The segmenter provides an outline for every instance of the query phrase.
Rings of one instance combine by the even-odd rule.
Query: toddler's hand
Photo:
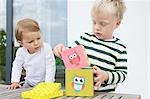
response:
[[[98,88],[100,87],[103,82],[104,84],[104,81],[108,80],[108,76],[107,72],[102,70],[98,67],[97,66],[93,66],[94,73],[96,74],[96,78],[94,79],[96,82],[95,86]]]
[[[21,88],[21,84],[20,86],[19,82],[15,82],[11,84],[8,88],[8,89],[12,89]]]
[[[53,50],[53,51],[55,55],[56,56],[60,58],[61,58],[61,52],[65,50],[65,46],[63,44],[59,44],[55,46]]]

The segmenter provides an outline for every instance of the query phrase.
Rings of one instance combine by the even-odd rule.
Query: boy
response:
[[[83,45],[88,56],[89,62],[90,62],[90,66],[92,66],[96,75],[95,79],[93,80],[96,82],[95,86],[95,90],[105,92],[115,91],[117,84],[122,82],[125,80],[127,73],[127,56],[126,58],[127,53],[126,48],[122,42],[117,38],[113,36],[113,33],[116,28],[120,25],[124,13],[126,8],[124,2],[121,0],[96,0],[93,6],[91,13],[93,24],[93,33],[84,33],[84,34],[80,36],[80,38],[75,41],[72,46],[79,45],[79,44]],[[53,50],[55,55],[59,57],[61,57],[61,53],[65,48],[63,44],[58,44]]]
[[[8,87],[11,89],[16,89],[17,87],[21,87],[20,82],[20,78],[22,69],[24,68],[26,71],[25,84],[24,82],[23,87],[32,87],[40,83],[41,82],[54,82],[55,78],[55,73],[56,69],[54,56],[51,48],[49,44],[45,43],[44,43],[40,29],[39,25],[38,24],[35,20],[29,19],[23,19],[18,22],[15,31],[15,35],[18,42],[22,47],[18,48],[15,59],[13,63],[12,74],[12,78],[11,80],[12,84]]]

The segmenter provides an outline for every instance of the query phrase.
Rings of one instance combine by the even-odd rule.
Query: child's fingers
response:
[[[60,58],[61,58],[61,52],[65,50],[65,46],[62,44],[57,44],[59,45],[55,46],[53,51],[56,56]]]
[[[101,81],[98,82],[94,85],[100,87],[101,83]]]
[[[55,55],[60,58],[60,55],[58,51],[57,52],[56,50]]]
[[[53,52],[54,52],[54,54],[58,57],[62,56],[60,55],[61,51],[58,47],[56,47]]]
[[[17,87],[18,86],[14,86],[13,89],[16,89]]]
[[[61,51],[61,52],[65,50],[65,46],[62,46]]]
[[[17,87],[17,85],[13,85],[12,84],[11,89],[16,89]]]
[[[21,88],[21,85],[20,84],[13,86],[12,90],[13,89]]]
[[[15,87],[16,86],[12,85],[11,84],[10,89],[14,89]]]
[[[100,68],[96,67],[98,66],[94,66],[92,67],[93,69],[94,74],[96,74],[96,76],[97,76],[101,75],[101,71]]]
[[[11,85],[6,88],[8,89],[12,89],[13,86]]]
[[[96,66],[93,66],[92,68],[97,71],[101,69],[100,68]]]
[[[22,86],[21,87],[20,83],[18,87],[21,88]]]
[[[97,82],[100,81],[100,77],[95,77],[94,80],[95,81]]]
[[[13,84],[9,86],[8,85],[7,89],[15,89],[23,87],[19,84]]]
[[[98,88],[100,88],[101,84],[101,81],[99,81],[94,85]]]
[[[64,48],[66,47],[62,46],[58,49],[58,53],[61,59],[61,53],[66,49]]]
[[[7,86],[9,87],[6,87],[6,89],[11,89],[11,86]]]
[[[58,56],[58,54],[57,47],[54,47],[53,51],[56,56]]]
[[[95,70],[93,70],[93,72],[95,75],[97,71]]]

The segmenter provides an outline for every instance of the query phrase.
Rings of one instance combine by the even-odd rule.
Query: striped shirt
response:
[[[114,37],[112,40],[103,40],[99,39],[92,33],[84,33],[84,34],[80,36],[80,38],[75,41],[72,45],[72,47],[80,44],[84,46],[86,54],[87,54],[88,58],[89,61],[91,66],[96,66],[100,68],[102,70],[107,71],[109,78],[105,83],[106,84],[102,84],[100,88],[97,91],[107,92],[114,91],[118,83],[120,83],[124,81],[126,77],[127,73],[127,53],[126,48],[122,42],[121,43],[120,39]]]

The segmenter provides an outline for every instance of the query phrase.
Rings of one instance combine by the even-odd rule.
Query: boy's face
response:
[[[92,15],[93,27],[93,31],[95,35],[98,39],[108,40],[113,38],[113,31],[120,25],[120,21],[117,20],[113,15],[106,13],[101,13],[103,14],[93,15],[95,14]]]
[[[22,38],[21,45],[27,49],[30,54],[32,54],[40,50],[40,49],[43,45],[42,34],[39,32],[41,31],[37,32],[23,32],[22,34]]]

